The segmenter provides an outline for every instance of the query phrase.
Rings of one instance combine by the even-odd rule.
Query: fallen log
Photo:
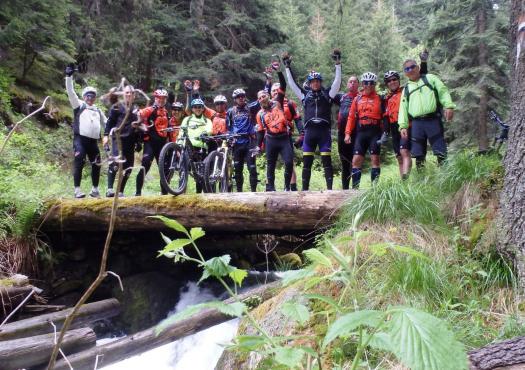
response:
[[[24,286],[12,286],[8,287],[0,286],[0,303],[1,307],[0,316],[0,322],[4,320],[4,318],[22,302],[33,290],[37,293],[41,293],[42,290],[31,285]]]
[[[44,364],[49,360],[54,344],[54,333],[25,338],[18,339],[2,342],[0,346],[0,368],[3,370],[12,370],[28,368]],[[88,328],[81,328],[73,330],[67,332],[62,343],[61,348],[67,356],[76,352],[82,351],[96,345],[96,336],[92,329]]]
[[[20,338],[49,333],[54,332],[51,322],[60,330],[67,316],[72,310],[72,308],[65,310],[41,315],[7,324],[0,328],[0,341],[10,340]],[[93,321],[109,318],[118,315],[120,311],[120,303],[114,298],[86,304],[82,306],[72,324],[71,328],[77,328],[85,326]]]
[[[147,218],[147,216],[162,215],[175,219],[187,227],[205,226],[207,232],[265,233],[286,234],[309,232],[332,223],[333,217],[345,201],[359,193],[351,190],[342,191],[233,193],[201,194],[175,196],[155,196],[122,198],[119,202],[116,226],[116,230],[123,231],[160,231],[166,229],[162,222],[156,219]],[[103,230],[108,223],[112,204],[110,199],[84,199],[82,200],[61,200],[49,206],[49,210],[44,219],[41,230],[47,232],[81,231],[83,232]]]
[[[98,355],[98,367],[106,366],[157,347],[206,329],[210,327],[232,319],[231,317],[212,309],[207,309],[186,319],[173,324],[167,328],[157,336],[154,327],[145,330],[110,343],[81,352],[68,357],[68,360],[75,370],[89,370],[93,369]],[[281,284],[280,281],[260,286],[245,293],[240,296],[240,300],[258,301],[258,304],[272,297],[276,292]],[[61,360],[56,363],[54,370],[69,370],[69,365],[63,360]],[[231,299],[224,301],[227,303],[232,303]]]
[[[521,336],[493,344],[477,349],[470,351],[468,355],[470,364],[470,370],[509,369],[521,369],[525,368],[525,337]]]

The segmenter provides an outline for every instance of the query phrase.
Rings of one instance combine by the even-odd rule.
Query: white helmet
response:
[[[94,93],[93,94],[97,95],[97,89],[91,86],[88,86],[83,89],[82,94],[83,98],[86,94],[90,93]]]
[[[214,104],[221,103],[227,103],[227,98],[225,96],[221,95],[217,95],[214,99],[214,101],[213,99]]]
[[[232,94],[232,96],[234,99],[239,96],[242,95],[246,95],[245,91],[243,89],[239,88],[240,89],[235,89]]]
[[[377,81],[377,75],[371,72],[366,72],[362,74],[361,79],[362,82],[366,81],[370,81],[375,82]]]
[[[156,97],[168,97],[168,92],[164,89],[161,88],[154,91],[153,96]]]
[[[281,84],[279,82],[275,82],[277,83],[272,84],[271,89],[272,91],[276,89],[280,89],[281,88]]]

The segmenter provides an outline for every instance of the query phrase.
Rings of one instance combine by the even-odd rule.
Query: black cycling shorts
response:
[[[376,142],[381,139],[381,135],[382,133],[380,127],[377,125],[371,125],[369,126],[362,126],[358,128],[354,145],[354,155],[365,155],[367,151],[372,155],[380,155],[380,145]]]
[[[396,156],[400,156],[400,151],[401,149],[405,149],[409,150],[411,149],[410,138],[411,132],[410,128],[407,130],[408,134],[408,138],[402,138],[401,134],[399,130],[399,127],[397,123],[393,123],[392,125],[391,123],[391,130],[392,142],[393,150]]]

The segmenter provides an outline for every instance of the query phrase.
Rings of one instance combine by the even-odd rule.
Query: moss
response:
[[[10,287],[14,285],[15,284],[15,280],[8,278],[3,278],[5,279],[0,279],[0,286],[5,287]]]

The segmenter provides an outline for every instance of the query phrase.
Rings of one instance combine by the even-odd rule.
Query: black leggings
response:
[[[123,177],[121,185],[118,191],[123,193],[128,179],[129,179],[132,169],[134,165],[134,153],[136,142],[135,136],[121,138],[122,150],[122,154],[124,161],[122,164],[123,172]],[[118,163],[114,162],[109,164],[108,171],[108,190],[113,188],[115,179],[118,172]],[[116,138],[112,138],[112,156],[118,156],[118,147]]]
[[[355,135],[352,135],[352,139],[350,144],[346,144],[344,141],[344,135],[345,137],[344,131],[338,133],[338,150],[342,168],[341,178],[342,180],[342,189],[349,189],[350,180],[351,176],[352,160],[353,156]]]
[[[82,175],[82,171],[85,163],[85,157],[87,156],[91,164],[92,169],[91,174],[92,184],[94,187],[98,187],[100,176],[101,161],[100,152],[98,145],[98,141],[99,140],[79,135],[74,135],[73,143],[74,155],[73,171],[74,187],[80,187]]]
[[[244,162],[246,161],[250,175],[249,178],[251,191],[256,192],[257,180],[256,159],[250,154],[249,150],[255,146],[251,143],[244,143],[240,144],[236,143],[233,148],[233,155],[235,175],[236,187],[238,192],[243,192],[243,187],[244,175],[243,177]]]
[[[142,159],[141,164],[143,168],[140,169],[136,180],[136,195],[141,195],[143,185],[145,176],[148,172],[154,159],[155,159],[158,165],[159,161],[159,156],[162,149],[166,142],[165,140],[154,139],[152,136],[149,140],[144,142],[143,156]],[[167,194],[167,190],[166,192],[161,185],[161,194]]]
[[[280,153],[284,164],[285,190],[290,190],[290,184],[293,166],[293,153],[288,134],[284,134],[279,136],[271,136],[267,135],[265,141],[265,145],[267,161],[267,178],[266,191],[275,191],[275,170],[278,157]]]

